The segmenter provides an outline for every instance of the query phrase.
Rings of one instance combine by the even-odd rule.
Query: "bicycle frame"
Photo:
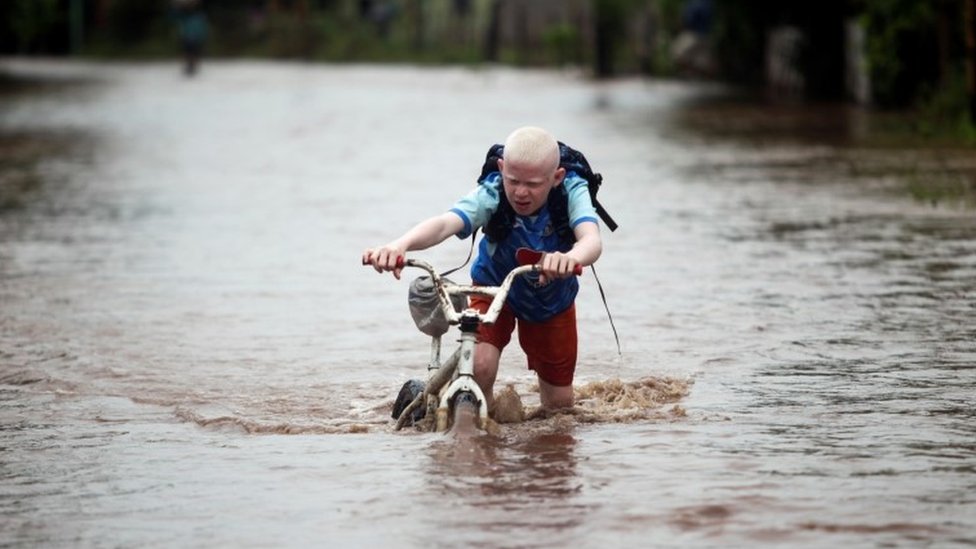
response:
[[[503,306],[512,284],[517,276],[540,271],[540,266],[535,264],[525,265],[513,269],[498,287],[452,284],[446,284],[430,264],[417,259],[405,259],[402,266],[420,268],[428,273],[436,290],[441,307],[446,319],[451,326],[458,326],[461,332],[459,346],[445,362],[441,363],[441,336],[432,336],[430,361],[428,365],[428,382],[424,391],[401,414],[396,426],[397,431],[401,428],[412,411],[426,399],[427,410],[436,412],[436,431],[445,431],[448,427],[448,418],[453,400],[458,394],[468,392],[477,399],[479,420],[482,428],[488,418],[487,402],[481,389],[474,379],[474,350],[476,343],[478,327],[483,324],[494,324]],[[484,314],[469,306],[459,311],[455,309],[450,299],[452,295],[483,295],[492,297],[492,302]]]

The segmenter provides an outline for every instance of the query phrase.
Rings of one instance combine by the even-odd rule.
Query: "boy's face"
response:
[[[518,215],[528,216],[536,213],[547,201],[548,195],[551,189],[562,182],[565,172],[564,168],[528,163],[508,162],[499,159],[498,164],[503,180],[503,185],[506,196],[511,206]]]

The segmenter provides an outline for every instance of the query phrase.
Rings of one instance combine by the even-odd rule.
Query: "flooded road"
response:
[[[175,65],[95,65],[5,60],[0,69],[43,85],[4,97],[0,112],[3,152],[34,143],[39,161],[3,166],[0,240],[0,545],[20,547],[133,546],[193,547],[418,546],[526,547],[685,546],[970,546],[976,542],[976,220],[974,210],[914,200],[905,185],[973,176],[973,151],[859,147],[857,115],[829,109],[792,117],[723,102],[720,88],[636,80],[592,84],[569,73],[248,63],[207,64],[197,80],[182,79]],[[622,341],[620,357],[592,275],[581,278],[578,413],[503,427],[500,437],[455,437],[393,431],[388,412],[400,383],[423,374],[429,343],[414,327],[406,307],[406,284],[359,266],[361,249],[389,240],[421,218],[443,211],[473,185],[488,146],[524,123],[544,126],[585,153],[606,179],[600,198],[622,228],[609,234],[598,270]],[[503,356],[498,387],[512,384],[530,408],[539,398],[517,346]],[[463,262],[469,242],[453,241],[419,256],[445,269]]]

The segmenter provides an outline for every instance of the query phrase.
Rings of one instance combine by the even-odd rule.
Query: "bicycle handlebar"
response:
[[[433,274],[433,268],[428,264],[415,260],[408,260],[401,256],[397,258],[396,268],[402,268],[405,266],[411,266],[423,268]],[[524,270],[518,274],[523,274],[526,272],[536,272],[541,270],[541,265],[537,264],[531,264],[529,265],[523,265],[513,270],[513,272],[524,267],[533,267],[532,269]],[[581,276],[583,272],[583,266],[577,263],[574,267],[573,275],[577,276]],[[368,263],[364,263],[366,266]]]
[[[499,286],[451,285],[445,285],[442,278],[430,264],[424,261],[415,259],[407,259],[401,256],[397,259],[396,268],[413,267],[425,270],[431,277],[432,283],[437,290],[439,301],[449,323],[453,325],[459,323],[462,313],[454,309],[450,296],[454,294],[467,295],[484,295],[493,297],[492,302],[487,311],[478,315],[482,323],[491,324],[495,321],[503,306],[515,277],[524,274],[541,271],[541,264],[522,265],[511,270]],[[583,265],[576,264],[573,275],[578,276],[582,275]],[[364,261],[364,265],[370,264]]]

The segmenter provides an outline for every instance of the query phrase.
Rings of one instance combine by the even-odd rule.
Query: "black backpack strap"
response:
[[[611,232],[615,231],[618,227],[618,225],[609,214],[595,196],[591,194],[591,201],[598,215],[604,222]],[[594,174],[595,178],[597,178],[596,186],[598,187],[602,181],[602,174]],[[594,183],[590,182],[588,183],[592,185]]]
[[[490,174],[499,171],[498,166],[498,160],[503,158],[504,145],[496,144],[491,147],[486,155],[485,163],[483,165],[480,176],[478,178],[479,183],[483,181]]]
[[[510,233],[515,214],[505,195],[504,186],[499,186],[499,205],[495,212],[481,230],[491,243],[502,242]],[[503,159],[504,146],[500,144],[495,144],[489,149],[477,183],[482,184],[490,174],[499,173],[498,160]]]
[[[597,195],[603,180],[602,175],[598,173],[594,173],[584,154],[562,142],[558,142],[560,150],[560,165],[568,172],[572,171],[587,181],[592,204],[600,218],[612,232],[619,228],[617,224],[598,200]]]
[[[446,277],[463,268],[469,263],[473,256],[473,251],[475,247],[477,230],[474,230],[471,235],[471,245],[467,257],[462,264],[456,267],[443,272],[438,275],[441,277]]]
[[[554,188],[549,194],[547,200],[547,205],[553,227],[565,249],[560,251],[565,251],[571,249],[576,240],[575,233],[569,224],[568,201],[568,196],[564,187],[560,185]]]

